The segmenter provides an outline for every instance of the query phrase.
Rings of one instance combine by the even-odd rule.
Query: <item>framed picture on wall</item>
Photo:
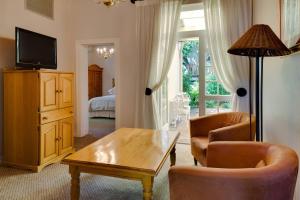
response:
[[[294,52],[299,51],[300,49],[300,0],[279,0],[280,6],[280,15],[281,39],[285,45],[289,48]]]
[[[26,9],[41,15],[47,17],[51,19],[54,19],[54,0],[25,0],[25,7]]]

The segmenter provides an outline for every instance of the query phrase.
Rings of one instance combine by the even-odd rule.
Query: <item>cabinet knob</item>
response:
[[[45,120],[49,119],[46,117],[41,118],[44,120]]]
[[[60,139],[59,138],[55,138],[55,141],[59,141]]]
[[[60,90],[58,91],[61,93],[64,91]]]
[[[59,90],[56,90],[56,93],[59,93]]]
[[[74,113],[72,112],[74,111],[69,111],[70,114]]]

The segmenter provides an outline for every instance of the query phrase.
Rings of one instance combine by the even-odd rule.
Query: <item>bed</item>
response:
[[[108,95],[106,96],[96,97],[89,100],[89,117],[95,117],[110,118],[114,119],[115,117],[115,95]]]

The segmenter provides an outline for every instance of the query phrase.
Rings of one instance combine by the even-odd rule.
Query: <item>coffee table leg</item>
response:
[[[174,166],[176,162],[176,150],[175,146],[174,146],[170,153],[170,156],[171,166]]]
[[[71,200],[79,200],[80,194],[80,173],[78,167],[73,166],[69,166],[69,170],[71,175]]]
[[[146,176],[142,179],[143,189],[143,199],[146,200],[152,200],[152,194],[153,196],[152,192],[153,184],[154,177],[152,176]]]

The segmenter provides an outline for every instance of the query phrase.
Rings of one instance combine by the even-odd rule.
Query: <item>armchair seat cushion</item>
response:
[[[208,148],[209,141],[208,137],[192,137],[191,140],[191,147],[192,155],[201,163],[206,165],[206,158],[207,146]]]

